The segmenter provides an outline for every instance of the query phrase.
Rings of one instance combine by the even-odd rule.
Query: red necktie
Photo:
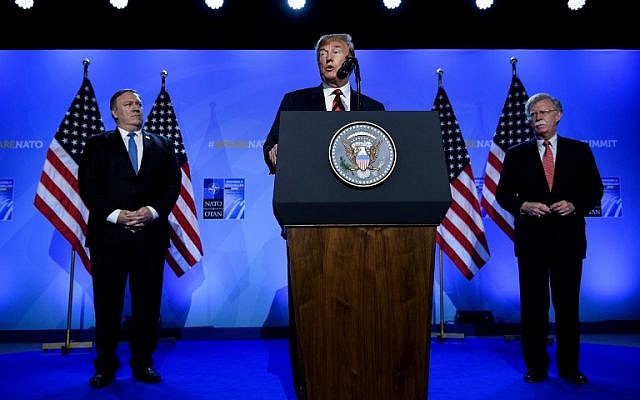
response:
[[[342,95],[342,91],[340,89],[336,89],[331,93],[335,96],[333,102],[332,107],[332,111],[344,111],[345,109],[340,97]]]
[[[550,146],[550,142],[545,139],[543,143],[545,148],[543,156],[543,166],[545,174],[549,189],[550,190],[552,189],[554,173],[554,164],[553,155]]]

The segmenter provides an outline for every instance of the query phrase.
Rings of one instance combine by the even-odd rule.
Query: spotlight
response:
[[[206,5],[210,8],[215,10],[216,9],[220,9],[222,6],[224,2],[224,0],[205,0]]]
[[[385,5],[387,9],[394,9],[398,7],[401,3],[401,0],[383,0],[383,4]]]
[[[299,10],[303,8],[305,5],[306,1],[304,0],[288,0],[288,3],[289,7],[295,10]]]
[[[24,9],[28,9],[32,8],[34,4],[34,0],[15,0],[15,4],[19,6],[20,8]]]
[[[568,0],[567,4],[568,8],[575,11],[580,9],[585,5],[586,1],[587,0]]]
[[[128,6],[128,0],[110,0],[110,4],[114,7],[118,9],[122,9]]]
[[[493,5],[493,0],[475,0],[476,7],[481,10],[485,10],[489,8]]]

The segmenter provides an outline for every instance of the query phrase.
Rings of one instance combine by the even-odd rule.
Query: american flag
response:
[[[34,200],[35,207],[46,217],[71,245],[73,250],[77,253],[88,271],[90,271],[90,262],[88,249],[84,245],[89,211],[80,197],[77,178],[79,160],[83,152],[86,141],[90,136],[101,133],[105,130],[92,85],[85,73],[82,83],[53,138],[47,152],[43,169]]]
[[[177,276],[181,276],[202,258],[203,253],[191,179],[190,169],[183,140],[172,103],[169,94],[166,90],[163,77],[163,82],[161,90],[156,99],[144,125],[145,131],[161,135],[173,141],[178,161],[182,171],[182,178],[180,195],[169,216],[171,247],[167,250],[166,259],[168,264]]]
[[[525,111],[525,106],[528,96],[524,87],[519,78],[514,73],[492,142],[486,165],[482,192],[481,205],[491,219],[513,240],[514,234],[514,226],[513,217],[498,204],[495,197],[496,190],[502,170],[503,162],[506,152],[512,146],[532,138],[534,133],[528,123]]]
[[[442,138],[450,185],[453,201],[442,222],[437,228],[436,241],[440,247],[467,279],[471,279],[480,269],[490,257],[478,200],[478,196],[469,155],[450,101],[443,87],[439,86],[432,110],[439,111]]]

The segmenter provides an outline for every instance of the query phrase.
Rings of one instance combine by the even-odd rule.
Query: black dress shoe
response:
[[[133,377],[138,380],[147,383],[161,383],[161,377],[159,373],[151,367],[147,368],[135,369],[133,371]]]
[[[538,383],[543,381],[547,379],[548,374],[545,372],[531,369],[526,372],[524,376],[524,381],[527,383]]]
[[[97,372],[89,379],[89,386],[92,388],[104,388],[114,382],[115,376],[114,374],[105,374]]]
[[[564,379],[569,381],[575,384],[586,384],[588,381],[586,377],[582,372],[578,371],[575,371],[571,372],[563,372],[559,373],[559,376]]]

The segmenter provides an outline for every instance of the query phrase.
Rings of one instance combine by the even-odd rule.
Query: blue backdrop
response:
[[[205,254],[201,262],[179,279],[166,269],[162,317],[164,327],[256,327],[287,325],[285,246],[271,208],[273,181],[263,162],[261,146],[285,91],[320,84],[313,51],[46,50],[42,51],[0,51],[0,275],[0,330],[65,329],[71,248],[32,204],[48,145],[82,80],[82,58],[91,59],[89,73],[107,130],[115,127],[108,108],[109,96],[120,87],[134,87],[142,93],[147,113],[160,89],[160,70],[168,70],[167,84],[181,128],[189,158]],[[584,269],[581,311],[583,321],[640,318],[640,257],[637,242],[640,237],[639,201],[637,152],[640,142],[635,116],[640,107],[640,52],[613,50],[359,50],[363,92],[384,102],[388,110],[430,110],[437,88],[436,68],[444,68],[444,83],[467,143],[477,181],[482,178],[489,148],[511,79],[510,56],[518,57],[517,72],[529,94],[546,90],[560,98],[565,108],[559,134],[589,141],[607,185],[605,217],[587,219],[589,247]],[[451,320],[457,309],[491,309],[498,322],[519,322],[517,275],[511,242],[490,219],[484,219],[492,258],[470,282],[444,257],[445,320]],[[92,293],[89,273],[76,261],[72,328],[93,327]],[[203,218],[203,202],[214,185],[228,185],[229,200],[244,206],[225,212],[225,218]],[[438,282],[436,278],[434,308],[438,310]]]

